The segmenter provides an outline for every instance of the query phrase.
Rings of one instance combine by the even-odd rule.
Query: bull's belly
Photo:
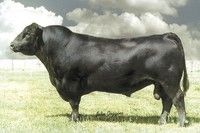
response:
[[[109,80],[101,80],[103,81],[90,80],[88,83],[88,90],[90,90],[90,92],[95,91],[105,92],[121,94],[128,93],[132,93],[141,89],[151,84],[153,84],[153,81],[148,80],[132,81],[130,79],[125,81]]]
[[[123,93],[131,90],[131,87],[129,86],[115,86],[107,85],[109,86],[101,85],[96,85],[92,84],[94,85],[89,85],[88,89],[92,91],[90,92],[95,91],[105,92],[114,93]]]

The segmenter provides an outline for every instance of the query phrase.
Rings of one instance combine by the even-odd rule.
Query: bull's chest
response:
[[[56,69],[56,71],[54,71],[50,77],[51,80],[52,78],[52,81],[58,92],[63,99],[66,98],[77,95],[81,95],[82,94],[84,90],[81,88],[83,88],[82,85],[83,87],[82,78],[76,73],[71,71],[67,71],[63,72],[62,70]]]

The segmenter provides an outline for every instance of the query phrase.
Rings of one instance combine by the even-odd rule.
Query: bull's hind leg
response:
[[[160,93],[159,93],[161,97],[162,101],[163,108],[162,111],[159,121],[158,121],[160,125],[168,123],[167,122],[168,116],[170,112],[172,106],[172,102],[171,98],[167,95],[163,89],[164,88],[160,88]]]
[[[186,126],[187,123],[188,125],[188,121],[186,119],[185,103],[184,100],[184,94],[181,89],[179,89],[175,96],[173,100],[173,104],[174,104],[178,112],[179,118],[179,124],[181,127]]]
[[[166,87],[163,86],[164,90],[169,97],[171,99],[177,110],[179,118],[179,123],[181,127],[185,126],[186,122],[187,124],[186,117],[185,104],[184,99],[184,95],[181,89],[180,90],[180,86],[178,84],[175,88],[175,86],[172,87],[168,85],[164,86]]]

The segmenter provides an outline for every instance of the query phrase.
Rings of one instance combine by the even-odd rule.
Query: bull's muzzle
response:
[[[20,48],[14,45],[16,44],[13,42],[11,42],[10,47],[11,50],[15,52],[19,52],[20,50]]]

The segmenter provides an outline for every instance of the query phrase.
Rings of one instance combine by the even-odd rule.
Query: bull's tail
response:
[[[184,64],[183,68],[184,66],[183,71],[183,79],[182,83],[183,89],[184,94],[186,94],[186,93],[189,88],[189,83],[187,71],[185,59],[185,56],[181,40],[180,39],[176,34],[172,33],[167,33],[166,36],[169,40],[170,39],[174,40],[176,45],[178,46],[181,51],[183,58],[183,64],[184,62],[183,66]]]
[[[189,83],[187,71],[186,66],[186,65],[185,63],[184,69],[183,82],[183,91],[185,95],[186,93],[189,88]]]

